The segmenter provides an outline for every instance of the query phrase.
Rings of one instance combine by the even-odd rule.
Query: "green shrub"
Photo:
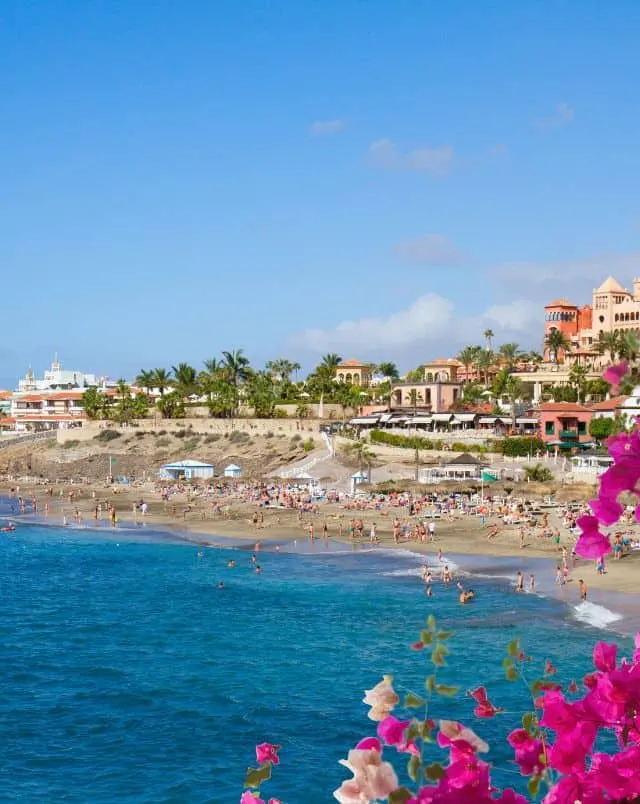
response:
[[[373,429],[370,434],[370,439],[371,443],[384,444],[391,446],[413,449],[421,449],[425,450],[442,448],[442,441],[435,442],[429,439],[418,436],[406,436]]]
[[[167,435],[167,431],[165,429],[161,429],[163,430],[158,431],[157,435],[160,436],[165,436]]]
[[[105,429],[93,438],[102,443],[106,443],[113,440],[121,437],[121,433],[119,431],[110,429]]]
[[[195,450],[198,444],[198,439],[193,438],[188,440],[184,443],[184,450],[187,451],[191,451]]]
[[[234,443],[246,443],[250,441],[251,438],[248,432],[238,430],[234,430],[228,436],[230,441]]]
[[[264,436],[266,439],[270,439],[274,437],[274,433],[271,431],[267,431]]]
[[[189,433],[187,429],[180,429],[175,432],[175,437],[181,439],[185,438]]]
[[[143,431],[139,430],[135,432],[135,436],[139,438],[143,437],[147,434]]]
[[[221,436],[217,433],[211,433],[206,436],[204,440],[205,445],[206,444],[213,443],[219,440]]]
[[[273,417],[277,419],[283,419],[288,418],[288,414],[287,411],[282,408],[278,407],[276,407],[273,414]]]
[[[315,447],[315,442],[313,438],[309,438],[303,442],[302,446],[305,453],[308,452],[312,451]]]
[[[298,442],[302,440],[302,438],[299,434],[295,434],[297,435],[292,436],[291,441],[294,443]]]
[[[69,449],[77,447],[80,443],[80,441],[76,439],[72,439],[74,440],[68,440],[64,441],[61,445],[63,449]]]
[[[165,447],[169,446],[170,440],[167,438],[158,438],[156,441],[156,447]]]
[[[500,452],[507,457],[525,457],[538,451],[544,451],[545,447],[544,442],[538,437],[530,437],[525,436],[521,437],[509,437],[492,442],[495,452]]]

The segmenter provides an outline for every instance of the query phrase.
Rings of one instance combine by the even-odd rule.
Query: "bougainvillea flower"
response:
[[[340,764],[348,768],[353,774],[353,778],[344,782],[339,789],[334,792],[334,797],[343,804],[363,804],[367,802],[385,798],[398,787],[398,778],[391,764],[382,760],[380,752],[373,750],[365,750],[353,749],[349,751],[347,760],[340,760]]]
[[[620,384],[628,372],[629,365],[626,360],[623,360],[619,363],[608,367],[603,373],[603,379],[611,385],[611,389],[614,394],[617,394]]]
[[[260,798],[250,791],[245,791],[241,796],[240,800],[240,804],[264,804],[264,800]]]
[[[525,729],[521,728],[513,731],[508,735],[507,739],[509,743],[515,750],[515,761],[520,767],[521,773],[526,776],[539,775],[545,770],[546,766],[540,759],[544,754],[544,747],[540,739],[533,738]]]
[[[488,752],[489,748],[488,744],[474,733],[474,732],[457,721],[445,720],[440,720],[439,724],[440,732],[438,739],[439,744],[445,746],[450,745],[454,742],[459,741],[463,741],[469,744],[474,751],[482,753]],[[441,737],[445,737],[444,741]]]
[[[624,506],[618,502],[615,498],[603,497],[604,498],[591,500],[589,504],[594,517],[603,525],[608,526],[615,524],[620,518],[624,512]]]
[[[596,560],[612,552],[612,546],[609,538],[599,530],[597,517],[585,515],[579,518],[576,523],[581,530],[581,534],[576,544],[575,549],[576,553],[582,557]]]
[[[606,673],[611,672],[616,669],[617,646],[614,644],[611,645],[603,642],[599,642],[594,646],[593,657],[594,667],[601,672]]]
[[[548,660],[545,661],[544,671],[544,675],[552,675],[557,673],[557,670],[555,666]]]
[[[356,748],[360,750],[376,750],[381,753],[383,749],[382,744],[378,738],[372,737],[367,737],[357,743]]]
[[[393,746],[399,746],[406,744],[405,733],[411,722],[411,720],[401,721],[390,714],[382,721],[378,725],[377,731],[378,735],[386,745]]]
[[[394,690],[391,683],[393,680],[393,676],[384,676],[382,681],[376,685],[373,689],[365,691],[364,703],[371,707],[367,717],[375,721],[381,721],[386,718],[398,703],[400,699]]]
[[[280,761],[277,752],[280,750],[281,746],[264,742],[256,746],[256,754],[257,762],[261,764],[267,762],[269,762],[274,765],[278,765]]]
[[[485,688],[481,686],[467,693],[475,700],[478,705],[474,708],[474,713],[477,717],[486,718],[492,717],[504,710],[496,707],[489,701]]]

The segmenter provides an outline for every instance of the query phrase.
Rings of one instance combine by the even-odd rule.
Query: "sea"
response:
[[[281,762],[262,792],[292,804],[327,803],[348,772],[337,763],[358,740],[376,732],[361,698],[385,674],[393,675],[398,692],[424,694],[424,678],[433,671],[427,653],[410,649],[431,613],[442,630],[452,630],[448,666],[439,670],[439,681],[461,686],[461,695],[432,702],[430,717],[463,720],[489,743],[496,783],[523,787],[504,738],[532,705],[525,686],[505,680],[502,660],[510,640],[518,637],[527,656],[526,675],[534,679],[547,659],[557,667],[559,680],[579,679],[588,669],[596,640],[617,641],[628,656],[632,648],[620,614],[599,603],[578,604],[575,589],[563,601],[553,590],[553,567],[543,563],[524,568],[537,573],[538,593],[516,594],[513,584],[516,562],[474,559],[465,569],[461,557],[443,555],[461,583],[477,592],[474,604],[460,606],[456,587],[433,581],[433,598],[426,597],[419,573],[426,560],[438,571],[438,560],[405,551],[301,541],[265,546],[256,554],[251,543],[194,544],[178,536],[151,528],[83,529],[17,521],[16,531],[0,534],[0,801],[40,802],[239,802],[247,767],[255,766],[255,744],[267,741],[281,746]],[[464,692],[481,684],[504,713],[493,720],[475,720],[472,700]],[[430,762],[441,758],[438,748],[429,749]],[[407,763],[396,764],[401,778]]]

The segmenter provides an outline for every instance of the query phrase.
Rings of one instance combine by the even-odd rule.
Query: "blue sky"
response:
[[[40,374],[57,348],[64,366],[114,376],[133,376],[139,368],[201,360],[241,346],[255,364],[286,355],[310,369],[327,350],[371,360],[395,359],[403,369],[477,341],[488,325],[503,339],[534,347],[540,340],[544,302],[562,294],[587,303],[592,287],[611,273],[626,285],[640,269],[640,109],[639,2],[624,0],[606,4],[574,2],[405,2],[401,0],[215,0],[114,2],[52,0],[3,4],[0,32],[0,259],[3,299],[0,380],[12,384],[30,362]]]

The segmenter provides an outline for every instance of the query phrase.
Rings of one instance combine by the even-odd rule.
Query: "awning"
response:
[[[365,417],[355,418],[350,420],[349,424],[364,425],[375,425],[378,421],[378,417],[371,417],[373,418]]]
[[[517,417],[516,419],[516,423],[519,424],[538,424],[539,422],[538,418],[532,417]]]
[[[387,422],[392,418],[392,414],[388,413],[380,416],[380,422]]]
[[[498,421],[498,417],[496,416],[492,416],[494,417],[482,417],[480,418],[478,423],[481,424],[489,424],[493,425],[494,424]]]
[[[452,418],[452,414],[448,413],[433,413],[432,416],[432,420],[438,422],[450,422],[451,418]]]
[[[499,416],[498,419],[502,424],[511,424],[512,420],[511,421],[511,417]]]
[[[431,416],[418,416],[410,419],[410,424],[429,424],[432,420]]]
[[[466,422],[475,420],[477,414],[471,413],[455,413],[453,421]]]

